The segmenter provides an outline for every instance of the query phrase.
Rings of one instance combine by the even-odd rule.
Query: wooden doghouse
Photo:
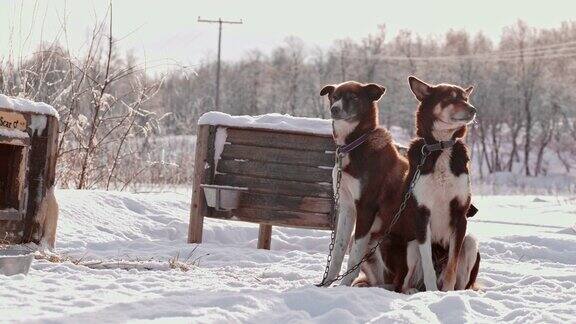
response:
[[[333,205],[332,174],[335,146],[331,133],[332,129],[330,120],[297,118],[275,114],[256,117],[234,116],[211,111],[200,118],[197,136],[194,183],[188,242],[201,243],[204,217],[252,222],[260,224],[258,248],[270,249],[272,226],[282,226],[318,229],[329,229]]]
[[[46,218],[46,208],[42,209],[47,203],[47,194],[53,197],[53,188],[55,181],[55,172],[58,131],[58,115],[55,109],[45,104],[0,95],[0,242],[5,244],[14,243],[40,242],[44,234]],[[54,216],[50,219],[55,223],[50,226],[56,226]]]

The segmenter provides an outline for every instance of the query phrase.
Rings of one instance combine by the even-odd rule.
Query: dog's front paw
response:
[[[437,282],[437,286],[439,290],[442,290],[443,286],[444,271],[443,273],[442,271],[442,274],[438,277]]]
[[[443,284],[441,288],[440,286],[440,291],[444,292],[453,291],[454,291],[454,285],[450,286],[451,285],[445,285]]]
[[[404,289],[403,292],[404,294],[411,295],[415,294],[419,292],[419,290],[415,288],[407,288],[409,289]]]
[[[371,287],[370,283],[365,279],[359,279],[361,280],[356,280],[352,285],[352,287],[359,287],[363,288],[367,287]]]
[[[438,289],[441,291],[445,292],[449,291],[453,291],[455,286],[455,280],[451,280],[452,282],[449,281],[445,276],[441,276],[438,280]]]

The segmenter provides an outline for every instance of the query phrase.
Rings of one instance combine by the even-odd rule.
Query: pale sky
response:
[[[223,33],[223,59],[237,59],[249,50],[257,48],[267,53],[289,36],[299,37],[310,47],[317,45],[326,48],[335,40],[348,37],[358,39],[376,31],[379,24],[386,24],[391,38],[400,30],[407,29],[423,35],[440,35],[450,29],[465,29],[471,32],[481,31],[494,40],[498,39],[503,27],[512,24],[519,18],[536,27],[557,27],[563,21],[576,19],[576,0],[523,1],[517,0],[494,0],[472,1],[459,0],[365,1],[286,0],[282,1],[230,0],[193,0],[189,1],[113,0],[114,16],[113,28],[116,39],[126,36],[119,44],[124,49],[131,49],[139,57],[145,56],[148,61],[171,59],[188,65],[210,56],[215,56],[217,43],[217,25],[197,23],[197,18],[219,18],[232,20],[243,19],[244,25],[225,25]],[[41,40],[53,40],[63,19],[67,16],[68,40],[72,52],[81,53],[90,30],[96,21],[103,18],[109,1],[101,0],[60,0],[16,1],[0,0],[0,56],[5,56],[9,52],[10,44],[14,44],[15,52],[30,53]]]

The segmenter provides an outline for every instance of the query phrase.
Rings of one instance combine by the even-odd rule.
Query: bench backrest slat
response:
[[[289,211],[268,210],[262,209],[241,208],[236,210],[232,213],[223,211],[214,211],[210,217],[224,219],[229,219],[241,221],[252,222],[269,225],[294,227],[316,229],[329,229],[328,215],[320,213],[308,213]]]
[[[225,145],[221,157],[223,159],[245,159],[253,161],[268,162],[293,165],[297,165],[319,167],[321,166],[331,168],[334,164],[334,158],[333,154],[319,151],[306,151],[283,148],[276,148],[252,146],[232,143],[231,145]],[[303,143],[300,145],[304,146],[307,144]]]
[[[219,185],[226,185],[240,187],[246,187],[250,188],[250,191],[264,193],[273,193],[306,197],[316,197],[329,198],[333,197],[332,190],[332,183],[326,183],[322,184],[314,183],[305,183],[301,182],[264,178],[255,177],[232,174],[217,174],[214,180],[214,184]]]
[[[318,167],[302,166],[254,161],[249,160],[245,161],[231,160],[223,159],[218,162],[217,172],[222,173],[265,178],[283,180],[287,180],[308,183],[331,183],[331,178],[332,170]]]
[[[335,151],[335,145],[331,136],[323,135],[301,134],[297,133],[255,129],[248,129],[228,128],[227,133],[227,141],[233,144],[238,144],[274,148],[282,148],[298,150],[317,151],[323,152],[327,150],[331,151]]]

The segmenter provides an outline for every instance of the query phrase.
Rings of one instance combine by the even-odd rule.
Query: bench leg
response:
[[[192,214],[190,217],[189,231],[188,236],[188,243],[202,243],[202,239],[203,225],[204,218],[202,215],[198,214]]]
[[[194,188],[191,205],[188,234],[188,243],[202,243],[203,226],[204,218],[207,212],[207,207],[204,195],[202,190],[200,186],[198,182],[194,184]]]
[[[257,249],[265,249],[270,250],[271,243],[272,225],[260,224],[259,227],[259,233]]]
[[[207,211],[207,208],[203,192],[200,186],[200,181],[195,181],[191,205],[190,217],[188,233],[188,243],[202,243],[202,237],[204,216]]]
[[[213,126],[205,125],[200,125],[197,134],[195,164],[193,186],[188,237],[188,243],[202,243],[202,236],[204,216],[208,216],[208,209],[203,191],[201,187],[202,183],[211,183],[214,172],[213,167],[213,159],[214,135],[215,131]],[[208,169],[203,166],[209,165]]]

